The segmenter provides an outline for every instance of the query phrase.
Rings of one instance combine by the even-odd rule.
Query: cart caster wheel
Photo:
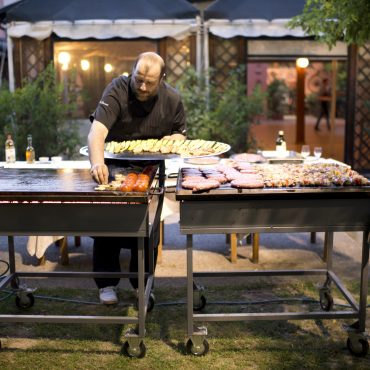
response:
[[[209,351],[209,344],[207,340],[205,339],[198,345],[196,346],[194,345],[191,339],[189,339],[186,344],[186,352],[195,356],[202,356],[206,355]]]
[[[193,309],[195,311],[200,311],[205,307],[207,302],[205,296],[201,295],[198,302],[197,301],[198,305],[194,302]]]
[[[147,306],[147,312],[151,312],[153,310],[155,303],[155,298],[154,293],[150,293],[150,294]],[[139,308],[139,304],[138,297],[135,302],[135,307],[137,311]]]
[[[153,293],[151,293],[149,297],[147,308],[147,312],[151,312],[153,310],[155,303],[155,297]]]
[[[130,346],[129,342],[127,341],[126,341],[123,346],[122,350],[125,355],[132,358],[144,358],[146,354],[146,347],[144,343],[142,342],[140,342],[139,346]]]
[[[22,309],[26,309],[31,308],[34,304],[35,301],[34,296],[32,293],[26,293],[28,294],[23,294],[20,296],[16,296],[15,301],[17,307]]]
[[[369,344],[367,340],[365,339],[359,339],[355,341],[354,341],[349,338],[347,340],[347,347],[350,353],[355,356],[360,357],[364,357],[367,355],[369,348]]]
[[[321,308],[325,311],[331,311],[334,303],[333,298],[331,294],[325,291],[326,292],[320,292],[320,304]]]

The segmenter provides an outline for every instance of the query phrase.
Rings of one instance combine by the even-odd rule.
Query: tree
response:
[[[184,73],[176,85],[181,94],[185,109],[187,120],[187,137],[190,139],[201,139],[219,141],[225,142],[231,145],[234,152],[242,152],[255,149],[255,141],[250,131],[250,127],[254,124],[258,122],[257,118],[263,111],[263,103],[265,95],[258,87],[250,95],[246,95],[246,86],[243,78],[244,72],[242,67],[236,68],[230,75],[228,80],[223,89],[218,88],[212,78],[213,74],[211,70],[208,82],[204,76],[199,76],[193,68],[189,67]]]
[[[80,141],[78,134],[78,128],[71,119],[71,115],[76,106],[74,102],[64,102],[63,96],[64,88],[63,84],[57,82],[55,69],[51,63],[34,81],[25,81],[23,87],[19,88],[13,93],[4,88],[0,89],[0,142],[5,142],[6,133],[12,134],[17,150],[17,160],[24,160],[24,152],[27,145],[27,135],[32,133],[34,145],[37,157],[42,156],[49,156],[62,155],[66,158],[73,158],[78,152]],[[0,158],[3,157],[4,151],[3,145],[0,148]]]
[[[307,0],[304,8],[302,14],[295,17],[288,23],[290,28],[300,27],[309,35],[315,36],[319,40],[325,42],[330,48],[335,45],[337,41],[343,41],[348,44],[356,44],[361,46],[370,40],[370,0]]]

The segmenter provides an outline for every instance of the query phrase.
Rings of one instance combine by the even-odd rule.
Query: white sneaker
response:
[[[111,305],[116,304],[118,303],[118,299],[116,291],[116,288],[113,286],[109,286],[107,287],[106,287],[99,289],[99,294],[100,302],[107,305]]]

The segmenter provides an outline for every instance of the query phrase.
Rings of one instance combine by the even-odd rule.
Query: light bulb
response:
[[[113,68],[113,67],[110,63],[106,63],[104,66],[104,68],[105,72],[110,73],[108,72],[112,72]]]
[[[308,67],[309,63],[309,62],[308,58],[298,58],[296,61],[296,65],[301,68],[305,68]]]
[[[90,62],[88,60],[84,59],[83,59],[80,61],[81,69],[85,71],[89,69],[90,67]]]
[[[71,62],[71,57],[70,53],[63,51],[58,54],[58,62],[63,65],[65,64],[69,64],[70,60]]]

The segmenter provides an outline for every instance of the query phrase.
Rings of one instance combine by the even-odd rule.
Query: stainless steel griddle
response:
[[[153,281],[153,246],[149,244],[150,264],[148,273],[144,272],[144,242],[147,237],[151,241],[154,230],[158,228],[163,201],[163,194],[164,162],[159,163],[159,182],[152,177],[150,189],[145,193],[124,193],[116,191],[94,191],[96,185],[92,179],[88,170],[57,170],[37,169],[29,170],[0,168],[0,235],[8,235],[8,246],[10,273],[0,281],[0,288],[9,285],[17,291],[16,303],[22,302],[21,308],[30,307],[35,302],[31,292],[19,283],[20,278],[39,277],[61,278],[65,277],[82,278],[105,277],[138,277],[138,317],[120,316],[63,316],[31,315],[0,315],[0,322],[19,322],[106,323],[137,324],[138,331],[126,333],[126,344],[134,356],[140,357],[145,347],[143,342],[145,334],[145,318],[149,303]],[[56,235],[123,236],[138,238],[138,273],[86,272],[28,272],[16,271],[15,260],[14,235]],[[145,286],[145,276],[148,280]]]
[[[351,352],[360,355],[366,355],[368,348],[367,336],[365,332],[368,274],[370,215],[370,187],[321,187],[246,189],[238,190],[225,185],[218,189],[197,193],[181,188],[181,173],[180,171],[176,192],[176,198],[180,203],[180,231],[187,236],[187,332],[188,336],[187,349],[194,354],[205,354],[209,347],[206,337],[207,331],[205,326],[194,330],[194,324],[199,322],[216,321],[279,320],[312,319],[337,319],[352,318],[357,320],[349,329],[347,345]],[[327,258],[326,268],[313,270],[243,271],[228,272],[224,271],[193,271],[192,234],[268,233],[289,232],[315,232],[320,231],[326,233]],[[305,276],[320,275],[324,276],[323,286],[319,291],[321,310],[313,312],[247,313],[228,313],[210,314],[193,312],[193,306],[201,310],[206,302],[204,294],[194,282],[194,278],[209,277],[262,276]],[[332,251],[333,247],[333,234],[337,231],[363,231],[360,298],[358,303],[333,271]],[[332,285],[336,286],[351,306],[347,310],[333,311],[331,290]]]

